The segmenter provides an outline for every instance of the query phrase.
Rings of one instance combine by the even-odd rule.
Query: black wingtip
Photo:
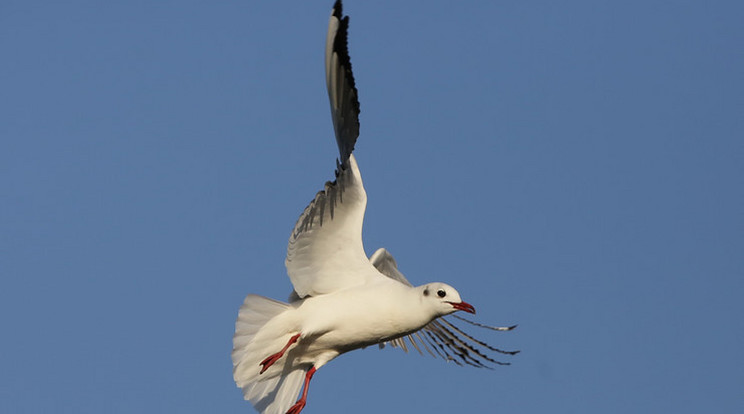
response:
[[[344,16],[342,19],[339,15],[340,22],[338,31],[334,40],[333,50],[338,54],[340,63],[345,69],[347,73],[347,77],[350,79],[351,87],[355,89],[355,82],[353,77],[349,52],[348,47],[348,38],[349,16]]]
[[[341,164],[344,168],[348,166],[349,155],[353,153],[356,141],[359,134],[359,119],[360,107],[355,79],[354,79],[349,51],[348,40],[349,16],[343,16],[342,2],[338,0],[334,3],[332,16],[338,20],[339,24],[333,40],[332,50],[338,58],[338,62],[347,86],[350,91],[345,97],[346,102],[342,110],[346,112],[343,122],[339,125],[342,129],[336,131],[337,145],[338,143]]]
[[[333,16],[334,16],[340,19],[342,15],[342,8],[343,10],[342,1],[340,0],[336,0],[333,7]]]

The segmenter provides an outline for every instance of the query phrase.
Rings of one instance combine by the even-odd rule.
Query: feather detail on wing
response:
[[[335,181],[326,183],[324,189],[318,193],[301,215],[290,236],[285,263],[297,297],[301,298],[328,293],[365,282],[365,276],[378,274],[368,261],[362,245],[362,228],[366,202],[366,195],[356,160],[352,154],[359,132],[359,103],[348,51],[348,17],[342,17],[341,2],[337,1],[330,17],[325,53],[326,80],[334,129],[339,152]]]
[[[431,322],[418,331],[403,337],[397,338],[388,342],[391,346],[401,348],[407,352],[409,344],[420,353],[423,354],[422,348],[433,356],[442,358],[448,361],[452,361],[458,365],[468,365],[490,369],[494,365],[509,365],[509,363],[498,361],[485,353],[489,351],[509,355],[515,355],[520,351],[503,351],[475,338],[458,327],[445,317],[441,317]],[[386,249],[380,248],[371,256],[370,261],[380,273],[408,286],[413,286],[398,269],[396,261]],[[456,315],[450,316],[482,328],[501,331],[513,330],[517,325],[507,327],[493,327],[477,323]],[[379,345],[384,348],[385,343]]]
[[[360,106],[348,49],[348,36],[349,16],[342,16],[342,7],[340,1],[336,1],[330,18],[326,45],[325,60],[326,82],[335,134],[340,156],[341,165],[345,166],[349,155],[353,152],[355,144],[359,134],[359,120]]]
[[[286,261],[287,271],[298,297],[315,296],[363,283],[367,280],[363,275],[377,273],[371,265],[364,251],[361,234],[366,201],[366,196],[355,159],[350,155],[348,168],[339,167],[337,179],[332,183],[326,183],[324,190],[318,192],[315,198],[302,213],[289,239]]]

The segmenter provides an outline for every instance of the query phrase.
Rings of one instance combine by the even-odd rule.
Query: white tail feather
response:
[[[275,363],[264,373],[260,374],[260,361],[283,348],[293,333],[285,328],[293,325],[285,318],[281,318],[281,323],[270,322],[281,315],[292,316],[285,312],[292,309],[291,305],[265,297],[251,294],[247,296],[240,309],[236,323],[232,355],[234,379],[238,387],[243,389],[244,398],[250,401],[256,409],[263,414],[284,414],[295,401],[301,388],[305,372],[305,368],[289,363],[286,356]]]

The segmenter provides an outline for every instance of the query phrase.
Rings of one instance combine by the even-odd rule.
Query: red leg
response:
[[[302,394],[300,398],[285,414],[299,414],[306,405],[306,400],[308,392],[309,383],[311,379],[316,371],[316,368],[313,366],[306,374]]]
[[[283,356],[287,349],[299,339],[300,335],[301,334],[297,334],[290,338],[290,339],[283,349],[277,353],[269,356],[260,363],[262,367],[260,374],[264,373],[267,369]]]

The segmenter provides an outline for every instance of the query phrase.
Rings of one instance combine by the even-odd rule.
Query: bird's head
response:
[[[433,307],[439,316],[447,315],[459,310],[475,314],[475,307],[461,300],[459,293],[452,287],[443,283],[431,283],[421,287],[422,300],[426,303]]]

